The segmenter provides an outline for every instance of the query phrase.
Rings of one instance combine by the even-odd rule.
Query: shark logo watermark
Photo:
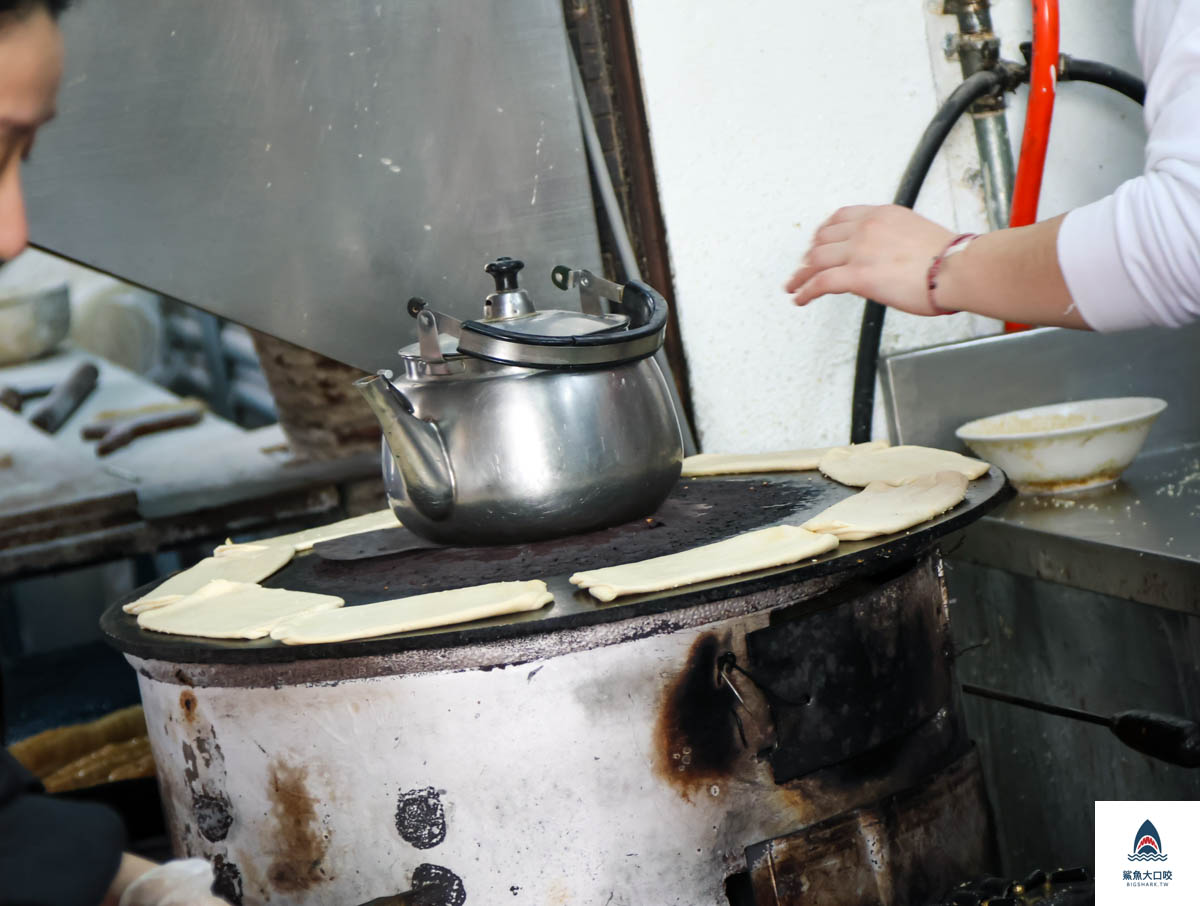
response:
[[[1163,850],[1160,836],[1154,825],[1147,818],[1137,831],[1132,851],[1127,857],[1129,861],[1166,861],[1168,857]]]

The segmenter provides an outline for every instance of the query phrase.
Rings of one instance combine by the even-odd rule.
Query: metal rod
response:
[[[1112,719],[1078,709],[1046,704],[968,683],[963,683],[961,687],[964,693],[986,698],[1053,715],[1101,725],[1108,727],[1112,727]]]
[[[594,173],[602,205],[613,232],[619,258],[627,280],[641,280],[640,268],[616,194],[594,121],[577,61],[569,67],[587,155]],[[654,357],[666,376],[666,381],[682,434],[684,454],[691,455],[698,451],[664,348],[659,348]],[[574,61],[574,52],[568,47],[569,58]]]
[[[1005,99],[1001,93],[975,103],[971,111],[981,168],[986,211],[990,229],[1000,229],[1009,226],[1015,170],[1005,112]],[[999,59],[999,40],[994,34],[988,0],[947,0],[943,11],[956,15],[960,33],[955,45],[964,79],[981,70],[994,67]]]

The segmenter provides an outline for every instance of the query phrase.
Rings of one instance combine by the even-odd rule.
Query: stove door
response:
[[[935,715],[947,703],[952,690],[949,635],[942,584],[930,562],[923,567],[884,583],[865,579],[838,590],[823,600],[797,608],[774,612],[771,626],[747,635],[748,673],[767,697],[774,717],[777,744],[768,756],[777,782],[783,783],[849,759],[893,741]]]

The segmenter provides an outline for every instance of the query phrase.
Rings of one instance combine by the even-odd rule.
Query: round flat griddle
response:
[[[497,581],[544,579],[555,600],[539,611],[372,639],[315,645],[287,646],[273,640],[224,641],[146,632],[120,606],[146,593],[149,585],[110,607],[101,618],[101,628],[117,649],[138,657],[182,663],[277,663],[308,659],[372,656],[410,649],[449,648],[650,615],[766,591],[776,587],[831,575],[849,579],[877,572],[926,552],[947,534],[960,530],[1012,495],[1003,473],[993,467],[984,477],[969,484],[965,501],[945,514],[902,533],[861,542],[843,542],[836,550],[813,560],[656,593],[626,596],[605,605],[569,583],[569,576],[578,571],[643,560],[712,543],[740,533],[779,524],[798,524],[859,490],[839,484],[816,472],[683,479],[653,517],[593,533],[521,545],[423,550],[359,560],[331,560],[313,553],[301,554],[262,585],[341,596],[349,606]]]

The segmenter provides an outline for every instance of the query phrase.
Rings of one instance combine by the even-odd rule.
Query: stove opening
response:
[[[728,903],[732,906],[755,906],[753,891],[749,871],[742,871],[729,876],[725,880],[725,892]]]

